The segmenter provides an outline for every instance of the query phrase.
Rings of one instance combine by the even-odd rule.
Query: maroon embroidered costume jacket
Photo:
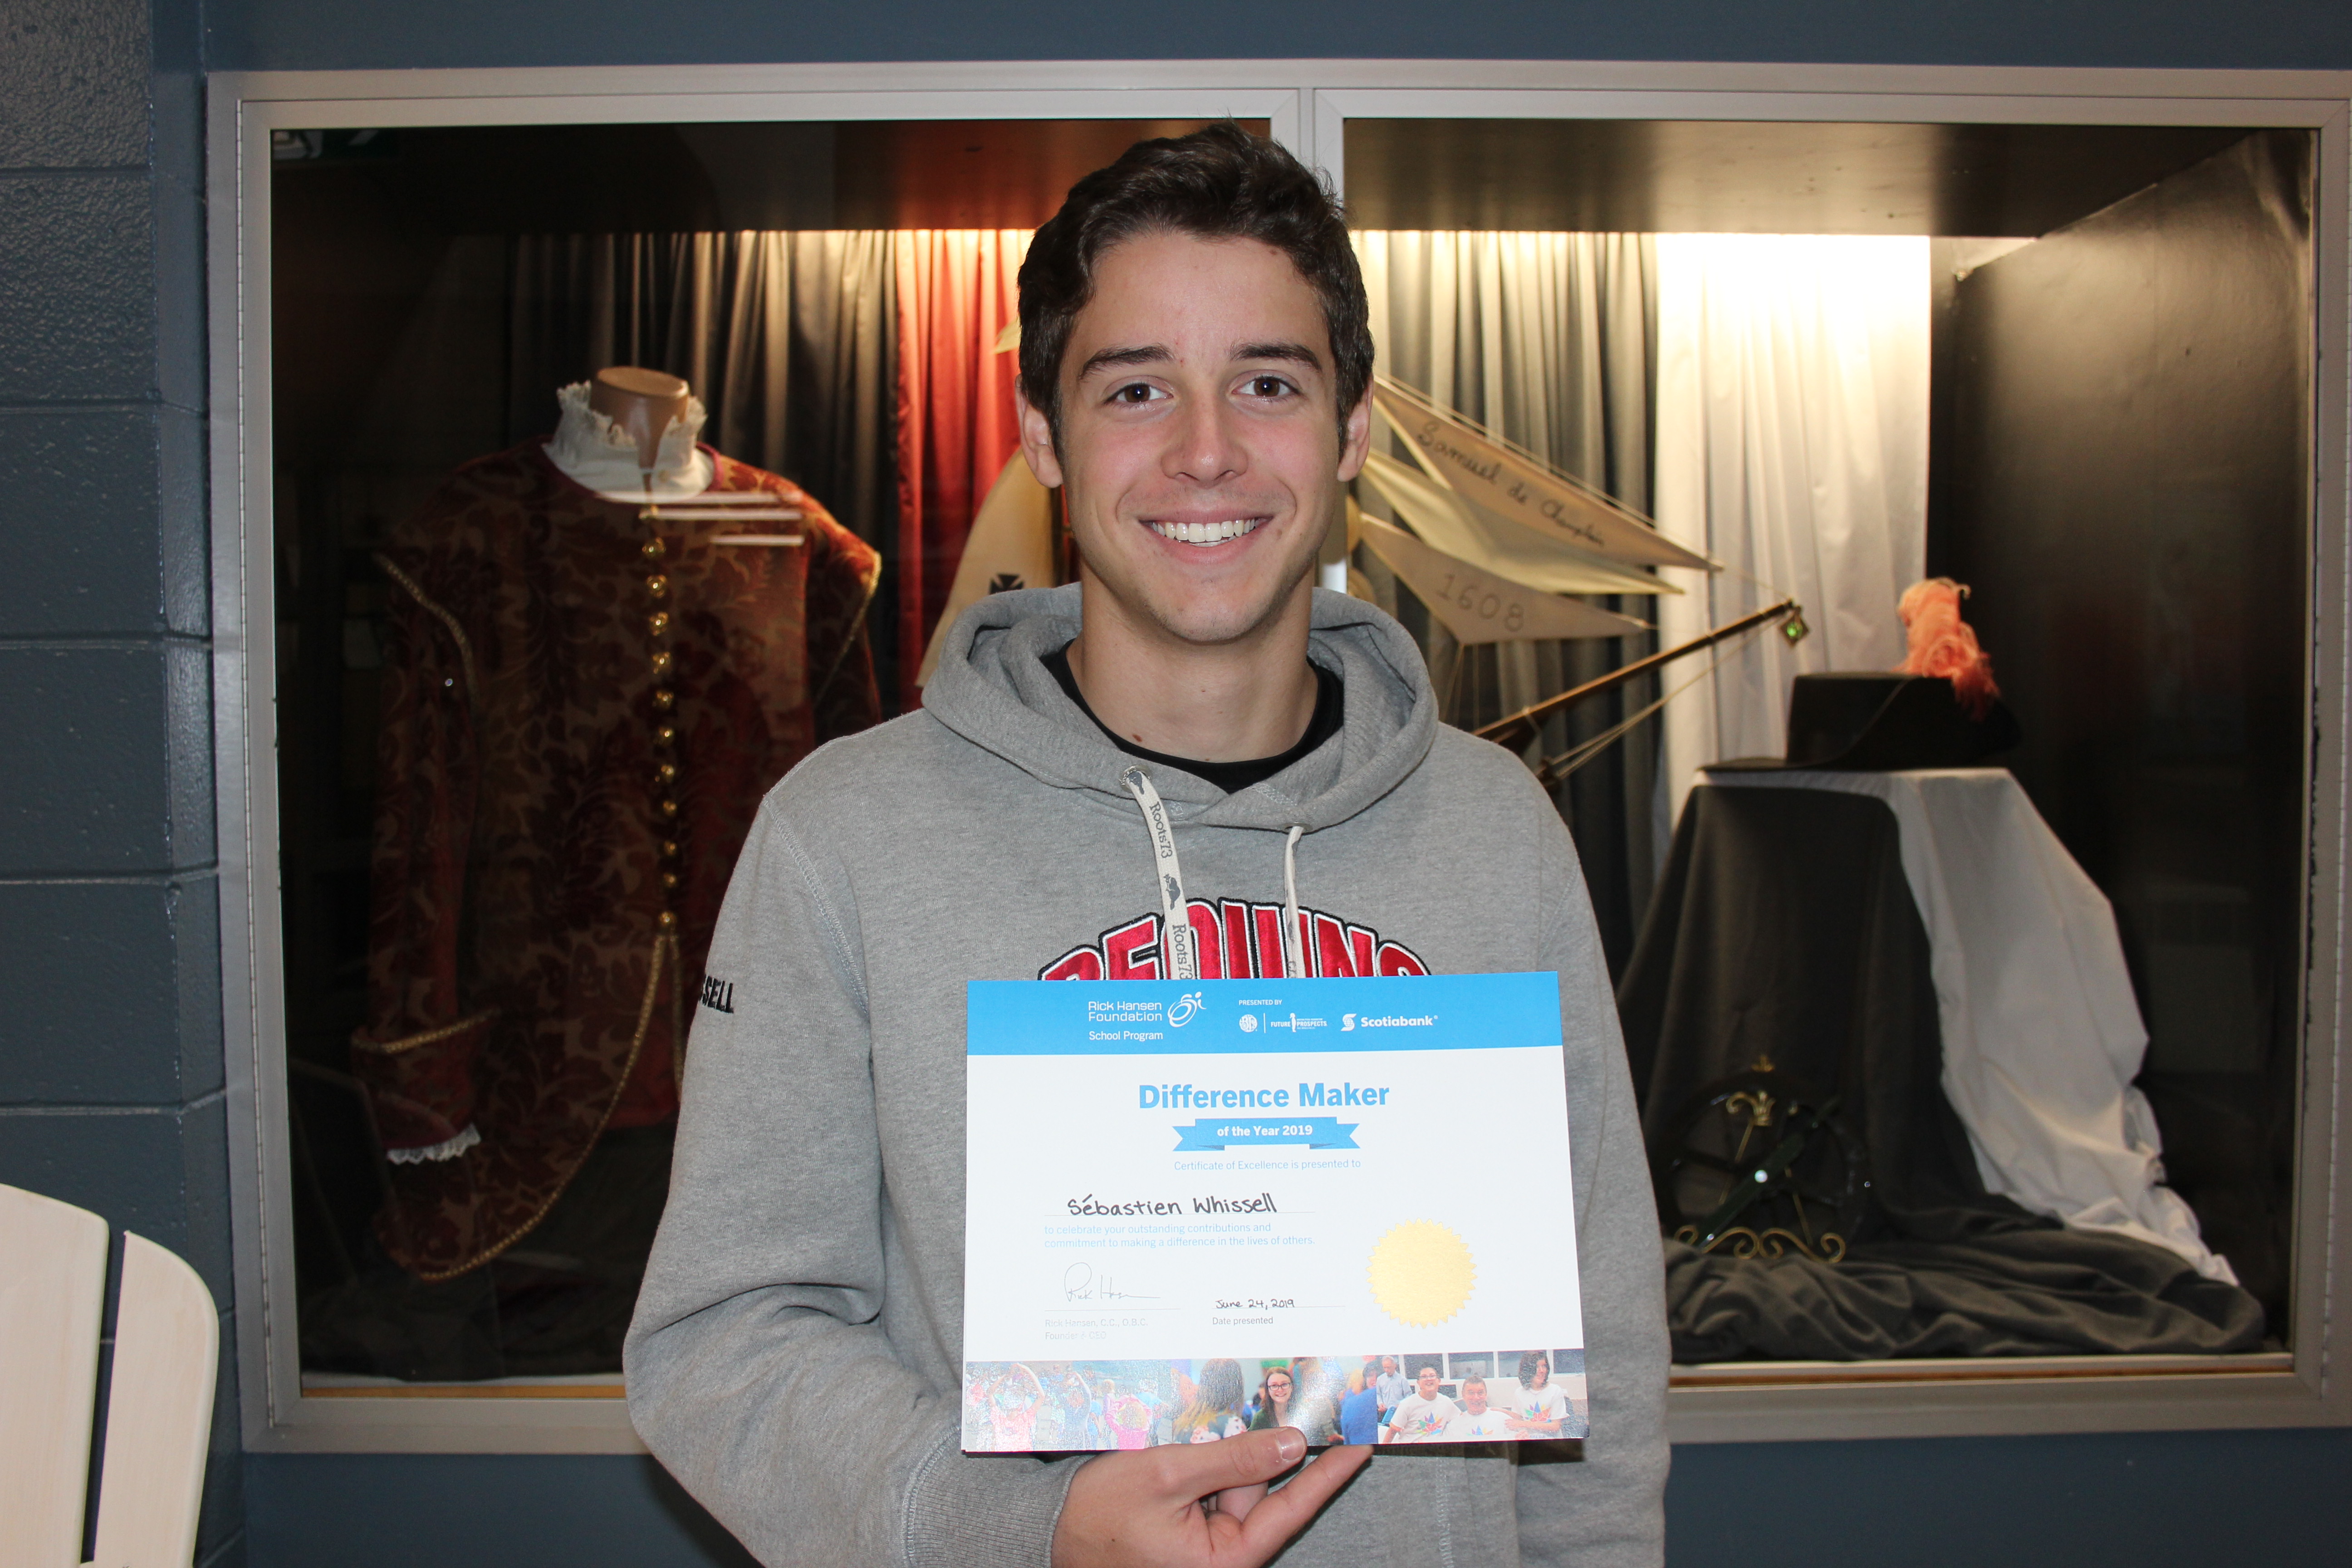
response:
[[[668,520],[601,499],[561,474],[535,441],[464,466],[379,554],[390,601],[373,856],[369,1019],[352,1050],[387,1153],[390,1193],[377,1232],[395,1260],[426,1279],[475,1268],[522,1237],[547,1213],[605,1126],[650,1123],[676,1113],[676,1063],[731,868],[765,790],[819,742],[874,723],[879,702],[861,621],[878,576],[879,558],[791,481],[718,455],[712,490],[765,490],[804,515],[796,522]],[[719,534],[799,532],[803,545],[719,546]]]

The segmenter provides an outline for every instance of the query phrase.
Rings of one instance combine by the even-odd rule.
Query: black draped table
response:
[[[1837,1124],[1813,1132],[1817,1163],[1837,1131],[1864,1176],[1831,1247],[1665,1245],[1675,1359],[1686,1363],[1743,1358],[1835,1360],[1996,1354],[2221,1353],[2259,1346],[2263,1310],[2195,1237],[2193,1218],[2166,1189],[2134,1190],[2128,1165],[2098,1140],[2153,1142],[2153,1128],[2103,1133],[2095,1115],[2044,1138],[2092,1148],[2032,1149],[2040,1110],[2030,1077],[2036,1058],[2048,1059],[2063,1101],[2068,1073],[2131,1042],[2007,1038],[2024,1026],[2078,1030],[2084,1008],[2113,1007],[2115,984],[2080,901],[2053,912],[2030,906],[2034,884],[2064,880],[2045,864],[2056,843],[2000,844],[1999,837],[2048,830],[2014,820],[2023,795],[2000,769],[1937,774],[1753,773],[1700,785],[1690,794],[1659,889],[1620,987],[1619,1005],[1645,1132],[1668,1204],[1668,1165],[1701,1108],[1738,1084],[1804,1085]],[[1971,1036],[1966,1069],[2000,1086],[1976,1144],[1944,1087],[1947,1020]],[[2077,928],[2063,936],[2090,998],[2032,994],[2067,983],[2038,972],[2033,921],[2055,920]],[[1937,868],[1936,831],[1972,864]],[[2088,1173],[2112,1194],[2051,1194]],[[2042,1213],[1988,1188],[1986,1171],[2044,1209]],[[2004,894],[1995,871],[2006,854],[2024,880]],[[2000,895],[2017,910],[1969,908]],[[2126,1089],[2107,1121],[2130,1116]]]

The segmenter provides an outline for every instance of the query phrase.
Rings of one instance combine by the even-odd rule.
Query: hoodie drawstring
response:
[[[1307,973],[1302,948],[1301,919],[1296,884],[1295,850],[1306,829],[1301,825],[1293,825],[1288,831],[1284,852],[1284,874],[1286,892],[1284,942],[1286,977],[1304,978]]]
[[[1122,773],[1120,780],[1143,813],[1150,837],[1162,909],[1163,972],[1172,980],[1186,981],[1199,979],[1198,934],[1192,924],[1171,822],[1164,804],[1143,769],[1130,766]],[[1300,929],[1300,916],[1296,880],[1296,848],[1306,830],[1303,825],[1290,826],[1284,850],[1285,918],[1282,943],[1286,977],[1307,978]]]
[[[1130,765],[1120,778],[1144,814],[1151,840],[1163,912],[1162,937],[1163,971],[1171,980],[1187,981],[1199,978],[1196,932],[1192,931],[1171,824],[1164,805],[1145,772]]]

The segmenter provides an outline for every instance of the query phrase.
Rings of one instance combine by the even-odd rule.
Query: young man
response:
[[[1512,1436],[1511,1415],[1488,1405],[1488,1388],[1484,1379],[1474,1374],[1461,1384],[1462,1409],[1445,1426],[1443,1438],[1450,1444],[1505,1440]]]
[[[698,1011],[669,1203],[627,1345],[631,1410],[639,1433],[697,1496],[767,1563],[997,1568],[1254,1568],[1285,1549],[1285,1564],[1654,1563],[1660,1555],[1665,1340],[1655,1215],[1611,994],[1575,855],[1555,810],[1515,757],[1441,726],[1421,658],[1403,631],[1374,607],[1311,587],[1318,544],[1367,447],[1371,353],[1362,285],[1335,204],[1289,155],[1228,126],[1139,147],[1080,184],[1034,242],[1022,271],[1022,446],[1041,481],[1061,487],[1084,566],[1080,584],[986,598],[954,626],[922,711],[822,749],[770,793],[740,860],[708,964],[729,1006]],[[1297,1429],[1092,1457],[965,1456],[959,1441],[964,1188],[964,984],[970,979],[1165,977],[1181,946],[1202,976],[1558,971],[1594,1431],[1586,1444],[1382,1456],[1336,1447],[1305,1466]],[[1030,1131],[1011,1129],[996,1153],[1018,1161]]]
[[[1461,1406],[1440,1392],[1440,1372],[1434,1364],[1425,1364],[1418,1369],[1414,1392],[1400,1403],[1391,1418],[1387,1429],[1387,1440],[1391,1443],[1431,1442],[1443,1440],[1449,1425],[1461,1414]]]

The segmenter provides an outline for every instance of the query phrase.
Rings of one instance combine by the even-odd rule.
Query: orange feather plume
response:
[[[1981,720],[2000,692],[1993,678],[1990,657],[1979,647],[1975,633],[1961,618],[1960,602],[1970,590],[1949,578],[1925,579],[1905,591],[1897,610],[1906,630],[1907,654],[1896,671],[1906,674],[1949,678],[1957,698],[1973,719]]]

